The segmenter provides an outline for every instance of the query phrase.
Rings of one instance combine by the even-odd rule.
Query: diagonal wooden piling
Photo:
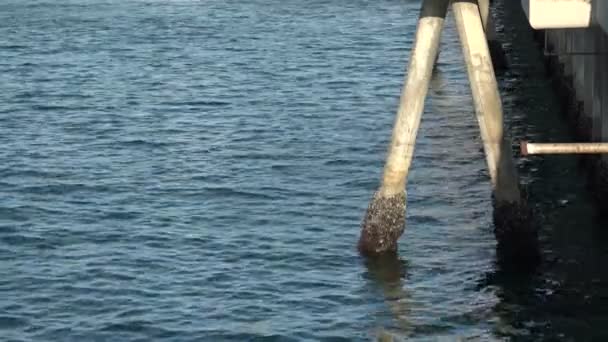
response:
[[[510,139],[504,134],[502,105],[488,45],[483,26],[477,1],[473,0],[453,0],[452,7],[461,43],[475,106],[475,110],[481,133],[487,163],[492,183],[495,207],[494,211],[495,231],[499,247],[508,254],[508,258],[523,256],[534,256],[537,251],[537,233],[530,223],[530,215],[520,191],[518,176],[512,155]]]
[[[476,1],[466,0],[454,0],[452,7],[463,51],[475,106],[475,110],[480,129],[486,155],[487,163],[494,188],[497,200],[502,201],[519,203],[521,198],[518,183],[518,178],[511,154],[510,142],[504,134],[502,106],[490,55]]]
[[[361,253],[372,254],[395,251],[397,247],[397,241],[404,229],[406,200],[405,185],[414,149],[415,141],[421,118],[435,60],[438,52],[440,37],[448,6],[449,0],[423,0],[416,32],[414,47],[411,52],[407,78],[402,92],[380,189],[376,192],[371,200],[362,225],[362,230],[358,246]]]

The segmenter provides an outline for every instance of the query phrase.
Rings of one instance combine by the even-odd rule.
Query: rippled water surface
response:
[[[400,257],[383,260],[363,260],[354,249],[362,216],[379,179],[418,14],[419,1],[171,0],[2,0],[0,10],[0,337],[13,341],[232,341],[369,340],[381,336],[424,339],[470,337],[488,340],[507,337],[556,338],[605,337],[608,319],[605,265],[608,254],[574,161],[568,158],[519,159],[523,180],[530,188],[532,204],[540,213],[544,261],[535,274],[508,274],[496,266],[488,177],[455,27],[450,17],[445,27],[441,54],[430,89],[408,187],[407,229],[400,243]],[[506,116],[515,138],[559,139],[568,136],[528,32],[508,27],[500,32],[513,67],[500,77]],[[499,24],[520,18],[515,4],[495,8]]]

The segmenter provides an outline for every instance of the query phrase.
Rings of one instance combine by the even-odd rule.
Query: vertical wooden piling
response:
[[[404,229],[406,200],[405,185],[413,153],[415,141],[434,64],[438,51],[440,38],[449,0],[423,0],[416,32],[415,41],[411,54],[406,81],[403,89],[393,130],[392,138],[384,170],[381,187],[374,195],[370,203],[363,222],[360,240],[358,245],[361,252],[368,254],[396,251],[397,247],[397,241]]]
[[[495,209],[494,211],[495,229],[499,246],[507,247],[511,257],[530,256],[535,255],[536,251],[537,236],[535,229],[531,227],[529,213],[521,196],[517,171],[512,156],[510,139],[504,134],[502,105],[488,45],[484,31],[477,0],[453,0],[452,7],[461,43],[475,106],[475,110],[480,129],[493,189]]]

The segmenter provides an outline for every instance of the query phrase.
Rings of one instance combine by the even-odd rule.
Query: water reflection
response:
[[[363,260],[367,271],[366,277],[374,290],[373,292],[380,292],[391,315],[390,320],[395,323],[394,329],[383,328],[376,332],[379,341],[393,341],[395,337],[401,336],[405,335],[412,330],[412,323],[407,319],[410,315],[410,297],[404,287],[404,282],[407,277],[407,262],[399,257],[398,253],[389,253],[378,256],[368,257]]]
[[[534,317],[530,308],[539,306],[531,304],[538,301],[537,284],[539,280],[538,273],[529,268],[524,268],[517,272],[512,268],[505,269],[497,265],[495,270],[485,274],[484,278],[479,281],[478,289],[483,289],[492,288],[499,299],[493,310],[497,318],[494,328],[494,334],[501,337],[529,336]]]

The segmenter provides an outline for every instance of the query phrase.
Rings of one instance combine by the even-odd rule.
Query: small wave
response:
[[[231,105],[231,103],[230,102],[218,101],[186,101],[184,102],[161,102],[160,105],[173,106],[191,106],[212,107],[223,107]]]
[[[32,194],[49,195],[63,195],[72,193],[83,192],[100,193],[104,193],[110,191],[110,187],[106,186],[98,185],[74,184],[50,184],[46,185],[28,186],[21,188],[21,191]]]
[[[151,338],[168,338],[178,336],[179,332],[171,330],[157,327],[159,325],[152,322],[144,321],[136,320],[138,321],[133,321],[121,323],[115,323],[107,324],[100,330],[105,332],[120,333],[132,333],[139,334],[146,337],[146,339]]]
[[[153,336],[157,338],[162,337],[169,337],[177,334],[172,331],[165,329],[157,327],[157,324],[152,323],[152,322],[136,320],[137,321],[133,321],[121,323],[114,323],[108,324],[100,330],[104,331],[118,333],[144,333],[148,337]]]
[[[56,247],[50,243],[44,238],[36,236],[31,236],[20,234],[13,234],[5,236],[0,238],[0,241],[8,245],[13,246],[25,246],[34,247],[38,249],[53,249]]]
[[[17,228],[10,226],[6,226],[0,225],[0,235],[3,234],[12,234],[17,232]],[[6,219],[3,213],[2,214],[2,210],[4,209],[0,208],[0,217],[4,219]],[[24,217],[20,217],[20,221],[23,221],[28,219]]]
[[[121,145],[132,146],[138,146],[156,148],[162,147],[166,147],[171,145],[170,143],[153,141],[149,141],[141,139],[134,139],[132,140],[126,140],[120,141],[117,143]]]
[[[340,165],[346,167],[346,166],[355,162],[357,162],[357,160],[337,159],[331,159],[323,162],[324,165],[329,166]]]
[[[44,111],[83,111],[87,110],[92,109],[91,107],[81,106],[75,106],[51,105],[33,105],[32,108],[33,110]]]
[[[141,216],[141,213],[132,211],[109,211],[111,212],[106,212],[101,218],[101,219],[110,220],[116,220],[120,221],[127,220],[132,220],[137,218]]]
[[[25,49],[29,48],[29,46],[23,45],[0,45],[0,50],[18,50]]]
[[[226,187],[214,187],[205,189],[206,192],[212,195],[223,197],[238,197],[246,199],[274,200],[283,198],[285,196],[276,195],[278,196],[272,196],[267,194],[263,192],[258,192],[241,190],[237,190],[232,188]]]
[[[41,95],[42,95],[42,93],[38,91],[27,91],[15,95],[14,98],[19,99],[29,99],[37,97]]]
[[[443,222],[435,217],[426,215],[412,215],[408,218],[412,225],[414,224],[423,225],[427,225],[438,226],[443,224]]]
[[[60,178],[66,175],[59,173],[55,172],[43,171],[33,169],[17,170],[13,168],[5,168],[0,170],[0,177],[4,178],[13,177],[25,178],[26,177],[39,178],[43,178],[47,179],[52,178]]]
[[[19,317],[13,316],[0,316],[0,330],[3,329],[13,329],[29,325],[29,321],[27,319]]]
[[[23,213],[17,208],[6,208],[0,207],[0,218],[4,221],[20,222],[24,222],[28,220],[28,216]],[[0,234],[6,232],[13,232],[15,228],[4,227],[0,226]]]

